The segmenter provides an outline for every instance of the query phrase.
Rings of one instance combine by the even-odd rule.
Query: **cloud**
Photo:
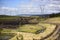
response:
[[[40,1],[38,0],[31,0],[34,1]]]
[[[16,8],[4,7],[0,7],[0,15],[16,15],[16,11],[19,9]]]
[[[60,5],[53,4],[49,4],[45,6],[45,12],[49,13],[53,13],[60,12]]]
[[[1,7],[0,9],[5,10],[16,11],[18,9],[16,8],[5,7]]]
[[[60,1],[60,0],[51,0],[54,1]]]
[[[60,10],[60,2],[59,1],[49,0],[51,1],[47,0],[32,0],[31,2],[27,2],[27,4],[25,0],[23,4],[23,2],[19,4],[20,5],[16,8],[6,7],[0,7],[0,14],[13,15],[26,14],[42,14],[43,11],[44,14],[48,13],[59,12]],[[42,11],[42,9],[43,9],[43,10]]]
[[[60,5],[53,4],[49,4],[45,6],[46,9],[50,9],[48,8],[52,9],[50,8],[54,9],[58,8],[59,10],[60,6]]]
[[[29,14],[33,13],[33,15],[36,11],[36,13],[41,12],[41,10],[39,6],[36,6],[32,4],[21,4],[19,8],[20,12],[20,13],[25,14]]]

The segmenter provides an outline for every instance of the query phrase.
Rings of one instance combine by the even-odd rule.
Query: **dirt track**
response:
[[[56,23],[49,23],[47,24],[52,24],[56,25],[56,27],[54,31],[52,33],[45,37],[40,40],[48,40],[48,38],[52,39],[53,40],[60,40],[60,24]],[[46,21],[46,23],[47,23],[47,22]]]

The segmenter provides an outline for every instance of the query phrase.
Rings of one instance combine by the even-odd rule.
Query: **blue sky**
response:
[[[47,14],[60,12],[60,0],[0,0],[0,15],[13,15],[26,14]]]

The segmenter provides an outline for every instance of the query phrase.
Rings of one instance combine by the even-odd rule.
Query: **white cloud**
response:
[[[33,13],[33,15],[35,11],[36,13],[41,12],[41,11],[40,7],[36,6],[32,4],[21,4],[19,8],[20,12],[20,13],[25,14],[29,14]]]
[[[60,5],[53,4],[49,4],[44,7],[47,9],[60,9]]]
[[[49,13],[55,12],[59,12],[60,10],[60,4],[59,6],[60,1],[59,3],[53,0],[48,1],[50,0],[32,0],[32,1],[26,4],[25,2],[23,3],[19,3],[21,4],[17,7],[19,8],[15,8],[5,7],[0,7],[0,14],[12,15],[25,14],[42,14],[41,11],[41,8],[45,8],[44,9],[43,11],[42,9],[43,13],[47,13],[51,12]],[[40,8],[40,5],[44,5],[42,4],[46,5]],[[57,4],[58,4],[58,5],[57,6]]]
[[[5,10],[16,11],[18,9],[16,8],[5,7],[1,7],[0,9]]]
[[[45,6],[45,12],[52,13],[60,12],[60,5],[53,4],[49,4]]]
[[[34,1],[40,1],[38,0],[31,0]]]
[[[16,15],[16,11],[19,9],[15,8],[5,7],[0,7],[0,14],[3,15],[1,14],[6,15]]]

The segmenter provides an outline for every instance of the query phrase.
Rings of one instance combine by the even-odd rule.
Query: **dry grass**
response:
[[[60,23],[60,17],[56,17],[54,18],[50,18],[45,21],[45,22],[56,23]]]

